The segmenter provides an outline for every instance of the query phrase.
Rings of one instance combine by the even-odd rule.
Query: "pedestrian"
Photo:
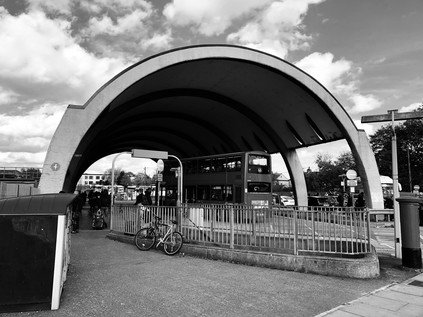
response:
[[[141,189],[138,190],[138,195],[136,196],[136,200],[134,204],[134,205],[138,205],[143,203],[144,197],[143,190]]]
[[[359,208],[363,208],[365,207],[364,192],[360,192],[355,203],[355,207]]]
[[[76,190],[74,193],[78,195],[75,198],[72,202],[72,233],[78,233],[79,231],[79,224],[80,218],[82,214],[83,201],[80,195],[80,191]]]
[[[104,217],[107,217],[108,213],[108,210],[110,206],[110,200],[111,202],[110,196],[107,189],[105,188],[104,187],[100,194],[100,206],[103,213]]]
[[[145,197],[147,202],[147,205],[152,205],[151,192],[151,188],[148,188],[145,193]]]

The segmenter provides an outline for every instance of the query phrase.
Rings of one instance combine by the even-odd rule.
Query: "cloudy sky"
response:
[[[286,60],[312,75],[332,92],[359,127],[365,129],[369,135],[379,127],[375,124],[360,125],[362,115],[387,113],[387,110],[411,111],[423,102],[423,0],[170,0],[0,0],[0,166],[41,167],[52,136],[68,104],[82,104],[106,82],[123,69],[151,55],[181,46],[214,43],[241,45],[270,53]],[[313,164],[316,153],[334,153],[349,150],[345,142],[340,141],[335,144],[301,150],[300,154],[305,168]],[[111,167],[110,156],[94,165],[89,171],[100,172]],[[131,166],[135,161],[123,155],[117,166]],[[152,169],[151,165],[138,161],[131,170],[145,167]],[[287,170],[275,159],[276,172]]]

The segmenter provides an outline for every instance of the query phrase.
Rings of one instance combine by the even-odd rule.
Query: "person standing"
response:
[[[144,197],[143,190],[141,189],[138,190],[138,195],[136,196],[136,200],[134,204],[135,205],[143,204]]]
[[[152,205],[151,192],[151,188],[148,188],[145,192],[145,196],[147,203],[147,205]]]
[[[107,189],[105,188],[102,189],[100,196],[100,206],[103,213],[104,217],[107,217],[108,213],[108,210],[110,206],[110,196]]]
[[[72,205],[72,233],[78,233],[79,231],[79,226],[80,218],[82,213],[83,201],[81,197],[80,192],[81,191],[77,190],[73,193],[77,194],[76,198],[73,200]]]

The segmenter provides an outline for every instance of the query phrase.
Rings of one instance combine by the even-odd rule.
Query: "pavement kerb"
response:
[[[323,275],[341,277],[362,279],[377,278],[380,274],[379,260],[374,249],[372,253],[362,258],[356,259],[320,256],[297,255],[287,254],[270,253],[257,251],[245,250],[229,249],[210,246],[184,243],[181,252],[187,255],[214,260],[219,260],[241,264],[262,267],[308,273],[313,273]],[[107,234],[107,238],[127,243],[133,243],[134,237],[111,231]]]
[[[400,283],[394,282],[375,290],[370,292],[356,299],[338,306],[333,308],[332,309],[322,313],[315,316],[313,317],[321,317],[328,316],[344,307],[354,305],[354,304],[359,302],[365,297],[371,296],[378,293],[388,289]],[[408,281],[405,281],[404,284]]]

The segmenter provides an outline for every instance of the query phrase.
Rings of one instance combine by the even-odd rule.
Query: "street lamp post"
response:
[[[117,154],[113,159],[112,164],[112,168],[111,185],[111,208],[113,207],[114,201],[114,173],[115,167],[114,169],[116,159],[121,155],[124,154],[129,154],[132,152],[124,152]]]
[[[397,146],[397,140],[394,125],[395,121],[402,120],[419,119],[423,119],[423,111],[406,112],[402,113],[398,113],[398,110],[389,110],[387,114],[364,116],[360,119],[362,123],[382,122],[387,122],[391,121],[392,129],[392,164],[393,192],[394,214],[394,223],[395,255],[397,258],[401,258],[401,249],[402,243],[400,239],[401,233],[400,225],[399,204],[395,198],[399,198],[398,179]]]

